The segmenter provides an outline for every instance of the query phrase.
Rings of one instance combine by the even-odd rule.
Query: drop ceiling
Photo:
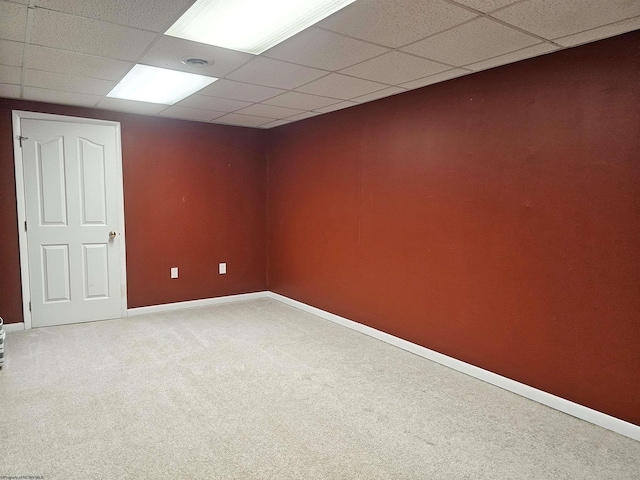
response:
[[[0,97],[14,98],[250,127],[270,128],[487,69],[630,31],[640,29],[640,0],[360,0],[258,56],[165,36],[164,32],[193,4],[195,0],[0,0]],[[185,71],[221,78],[211,85],[172,106],[108,98],[107,94],[136,63]],[[180,62],[185,57],[206,58],[214,63],[205,67],[190,67]]]

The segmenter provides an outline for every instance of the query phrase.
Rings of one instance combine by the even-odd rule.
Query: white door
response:
[[[24,184],[29,279],[32,326],[37,327],[116,318],[121,317],[123,292],[121,265],[124,238],[120,230],[122,211],[121,203],[122,191],[120,173],[119,130],[116,126],[21,118],[20,122]]]

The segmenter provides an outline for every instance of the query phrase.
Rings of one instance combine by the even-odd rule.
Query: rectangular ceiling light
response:
[[[149,66],[136,64],[118,84],[109,92],[108,97],[148,102],[171,105],[183,99],[217,80],[217,78],[184,72]]]
[[[164,33],[176,37],[257,55],[303,30],[350,4],[356,0],[199,0]]]

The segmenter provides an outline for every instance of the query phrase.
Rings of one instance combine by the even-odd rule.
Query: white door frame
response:
[[[29,305],[31,299],[27,236],[25,229],[26,214],[24,176],[23,167],[23,151],[20,146],[21,126],[21,119],[28,119],[111,126],[116,128],[116,161],[117,177],[116,194],[120,218],[119,231],[121,235],[119,243],[121,262],[120,266],[121,274],[121,317],[127,317],[126,256],[124,217],[124,204],[122,166],[121,129],[119,122],[24,111],[12,110],[16,192],[21,276],[23,307],[24,329],[32,329],[32,317]]]

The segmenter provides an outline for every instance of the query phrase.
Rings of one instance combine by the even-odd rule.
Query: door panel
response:
[[[80,146],[79,150],[81,171],[81,188],[82,198],[83,220],[84,225],[91,224],[106,225],[106,202],[105,165],[104,148],[86,139],[79,139]]]
[[[63,301],[70,301],[69,264],[69,245],[42,245],[42,252],[44,291],[44,303],[58,302]]]
[[[67,225],[66,189],[64,157],[63,148],[63,139],[59,138],[43,144],[36,143],[36,147],[39,187],[40,219],[42,225]]]
[[[118,231],[122,214],[119,198],[121,186],[118,170],[118,131],[115,126],[77,123],[53,120],[21,119],[21,135],[27,139],[23,141],[23,164],[27,226],[27,242],[33,327],[54,325],[121,317],[122,312],[121,257],[120,242],[124,241],[121,234],[110,240],[109,231]]]
[[[108,246],[105,242],[104,244],[83,244],[84,260],[84,270],[85,298],[109,298],[109,291]]]

